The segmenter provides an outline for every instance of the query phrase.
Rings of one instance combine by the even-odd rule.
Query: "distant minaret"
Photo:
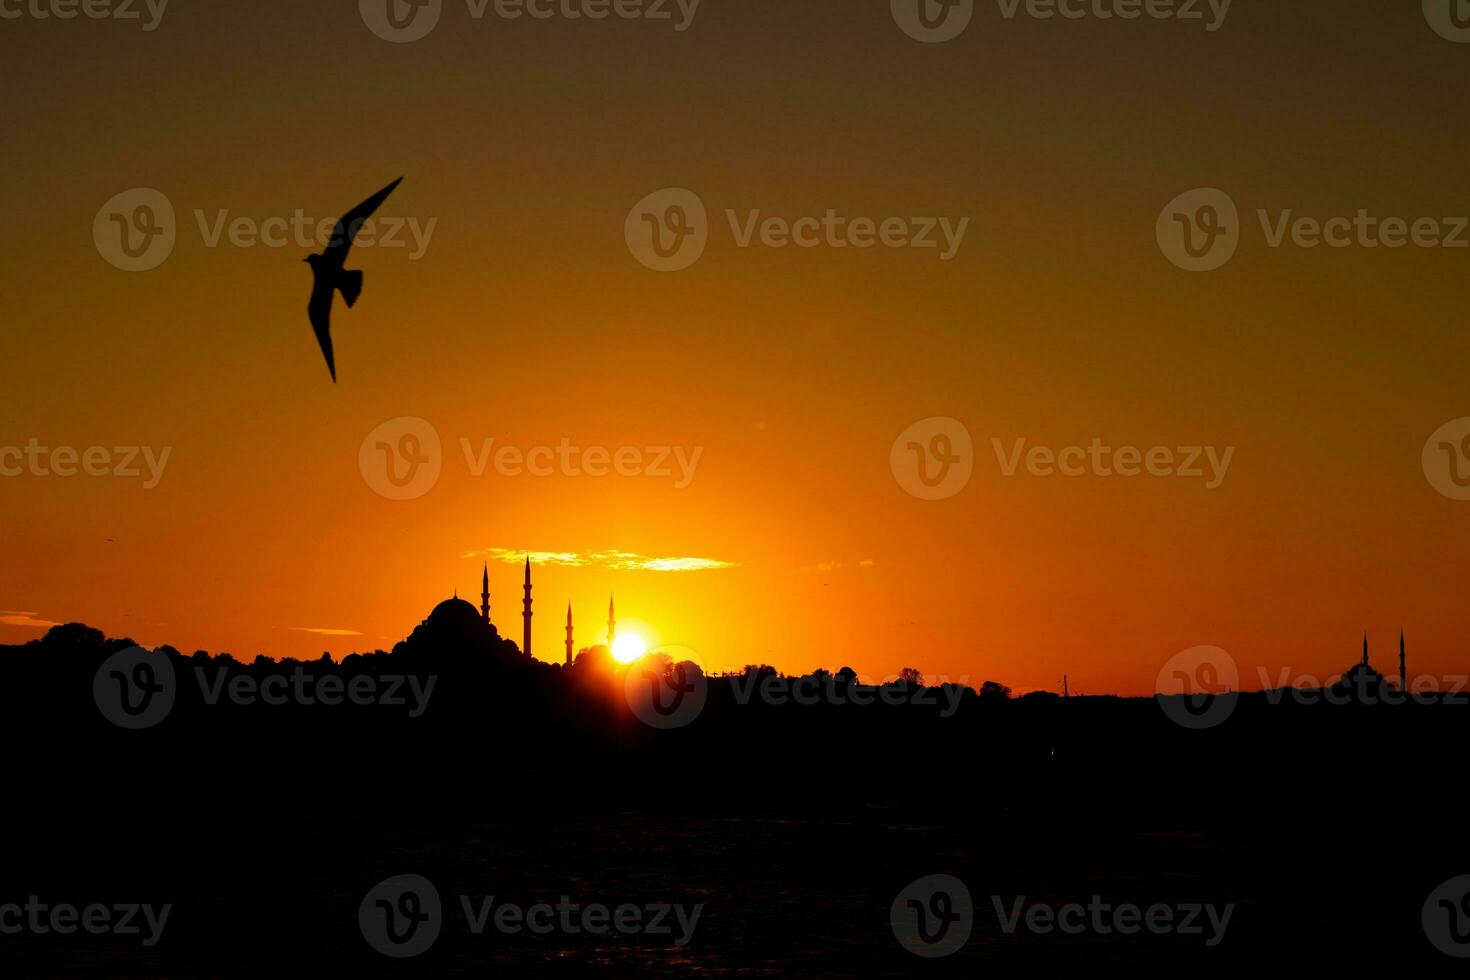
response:
[[[573,662],[573,623],[571,606],[569,603],[567,611],[566,632],[566,663],[569,667]]]
[[[1404,635],[1401,630],[1399,660],[1399,669],[1400,691],[1406,691],[1406,669],[1405,646]]]
[[[525,564],[525,569],[523,611],[523,633],[524,639],[523,652],[527,657],[531,656],[532,610],[532,599],[531,568],[528,555]]]
[[[1368,638],[1365,632],[1363,642],[1362,666],[1366,667],[1369,665],[1368,652]]]
[[[608,629],[608,647],[610,651],[614,645],[615,637],[615,625],[614,602],[610,595]]]
[[[488,561],[484,567],[484,571],[482,581],[482,604],[481,608],[483,620],[486,624],[490,624],[490,610],[488,580]]]

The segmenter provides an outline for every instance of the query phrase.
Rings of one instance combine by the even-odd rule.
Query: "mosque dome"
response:
[[[482,615],[471,603],[456,596],[439,603],[431,612],[427,621],[436,624],[442,623],[447,624],[471,620],[478,621],[482,620]]]
[[[489,576],[487,563],[481,583],[483,605],[478,607],[455,593],[452,597],[439,602],[405,640],[394,646],[394,653],[414,653],[430,656],[489,656],[501,659],[512,659],[526,656],[514,642],[502,636],[489,615]],[[524,615],[526,620],[527,644],[529,648],[530,592],[530,574],[528,561],[525,586],[526,594]]]
[[[500,650],[504,643],[497,629],[480,609],[456,595],[439,603],[404,642],[395,647],[395,651],[419,650],[427,653],[442,654],[485,653]]]

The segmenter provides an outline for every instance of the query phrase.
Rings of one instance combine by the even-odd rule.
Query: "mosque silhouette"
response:
[[[459,597],[457,593],[437,605],[406,639],[394,647],[393,653],[448,653],[464,655],[487,655],[503,659],[532,658],[532,595],[531,564],[528,556],[525,561],[522,605],[523,633],[521,645],[501,635],[491,616],[488,563],[483,566],[481,604],[478,610],[468,601]],[[574,632],[572,608],[569,603],[567,610],[564,665],[571,666],[574,661]],[[615,607],[610,597],[607,644],[610,649],[616,637]]]
[[[1385,676],[1371,666],[1369,659],[1369,646],[1367,634],[1364,635],[1361,660],[1343,673],[1334,687],[1341,690],[1367,695],[1376,694],[1390,686]],[[1405,639],[1402,632],[1399,641],[1399,652],[1398,691],[1403,692],[1407,690]]]

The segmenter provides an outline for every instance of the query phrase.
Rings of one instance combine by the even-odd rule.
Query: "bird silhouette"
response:
[[[336,380],[334,353],[330,330],[334,292],[340,291],[349,308],[354,305],[362,290],[363,274],[360,270],[344,270],[344,264],[360,227],[378,208],[402,181],[400,177],[339,219],[327,247],[319,254],[311,254],[303,260],[312,267],[314,282],[307,313],[335,384]]]

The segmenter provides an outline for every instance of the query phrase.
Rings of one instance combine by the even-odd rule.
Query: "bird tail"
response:
[[[359,270],[341,271],[338,281],[338,287],[344,298],[349,308],[353,306],[361,293],[363,282],[363,272]]]

